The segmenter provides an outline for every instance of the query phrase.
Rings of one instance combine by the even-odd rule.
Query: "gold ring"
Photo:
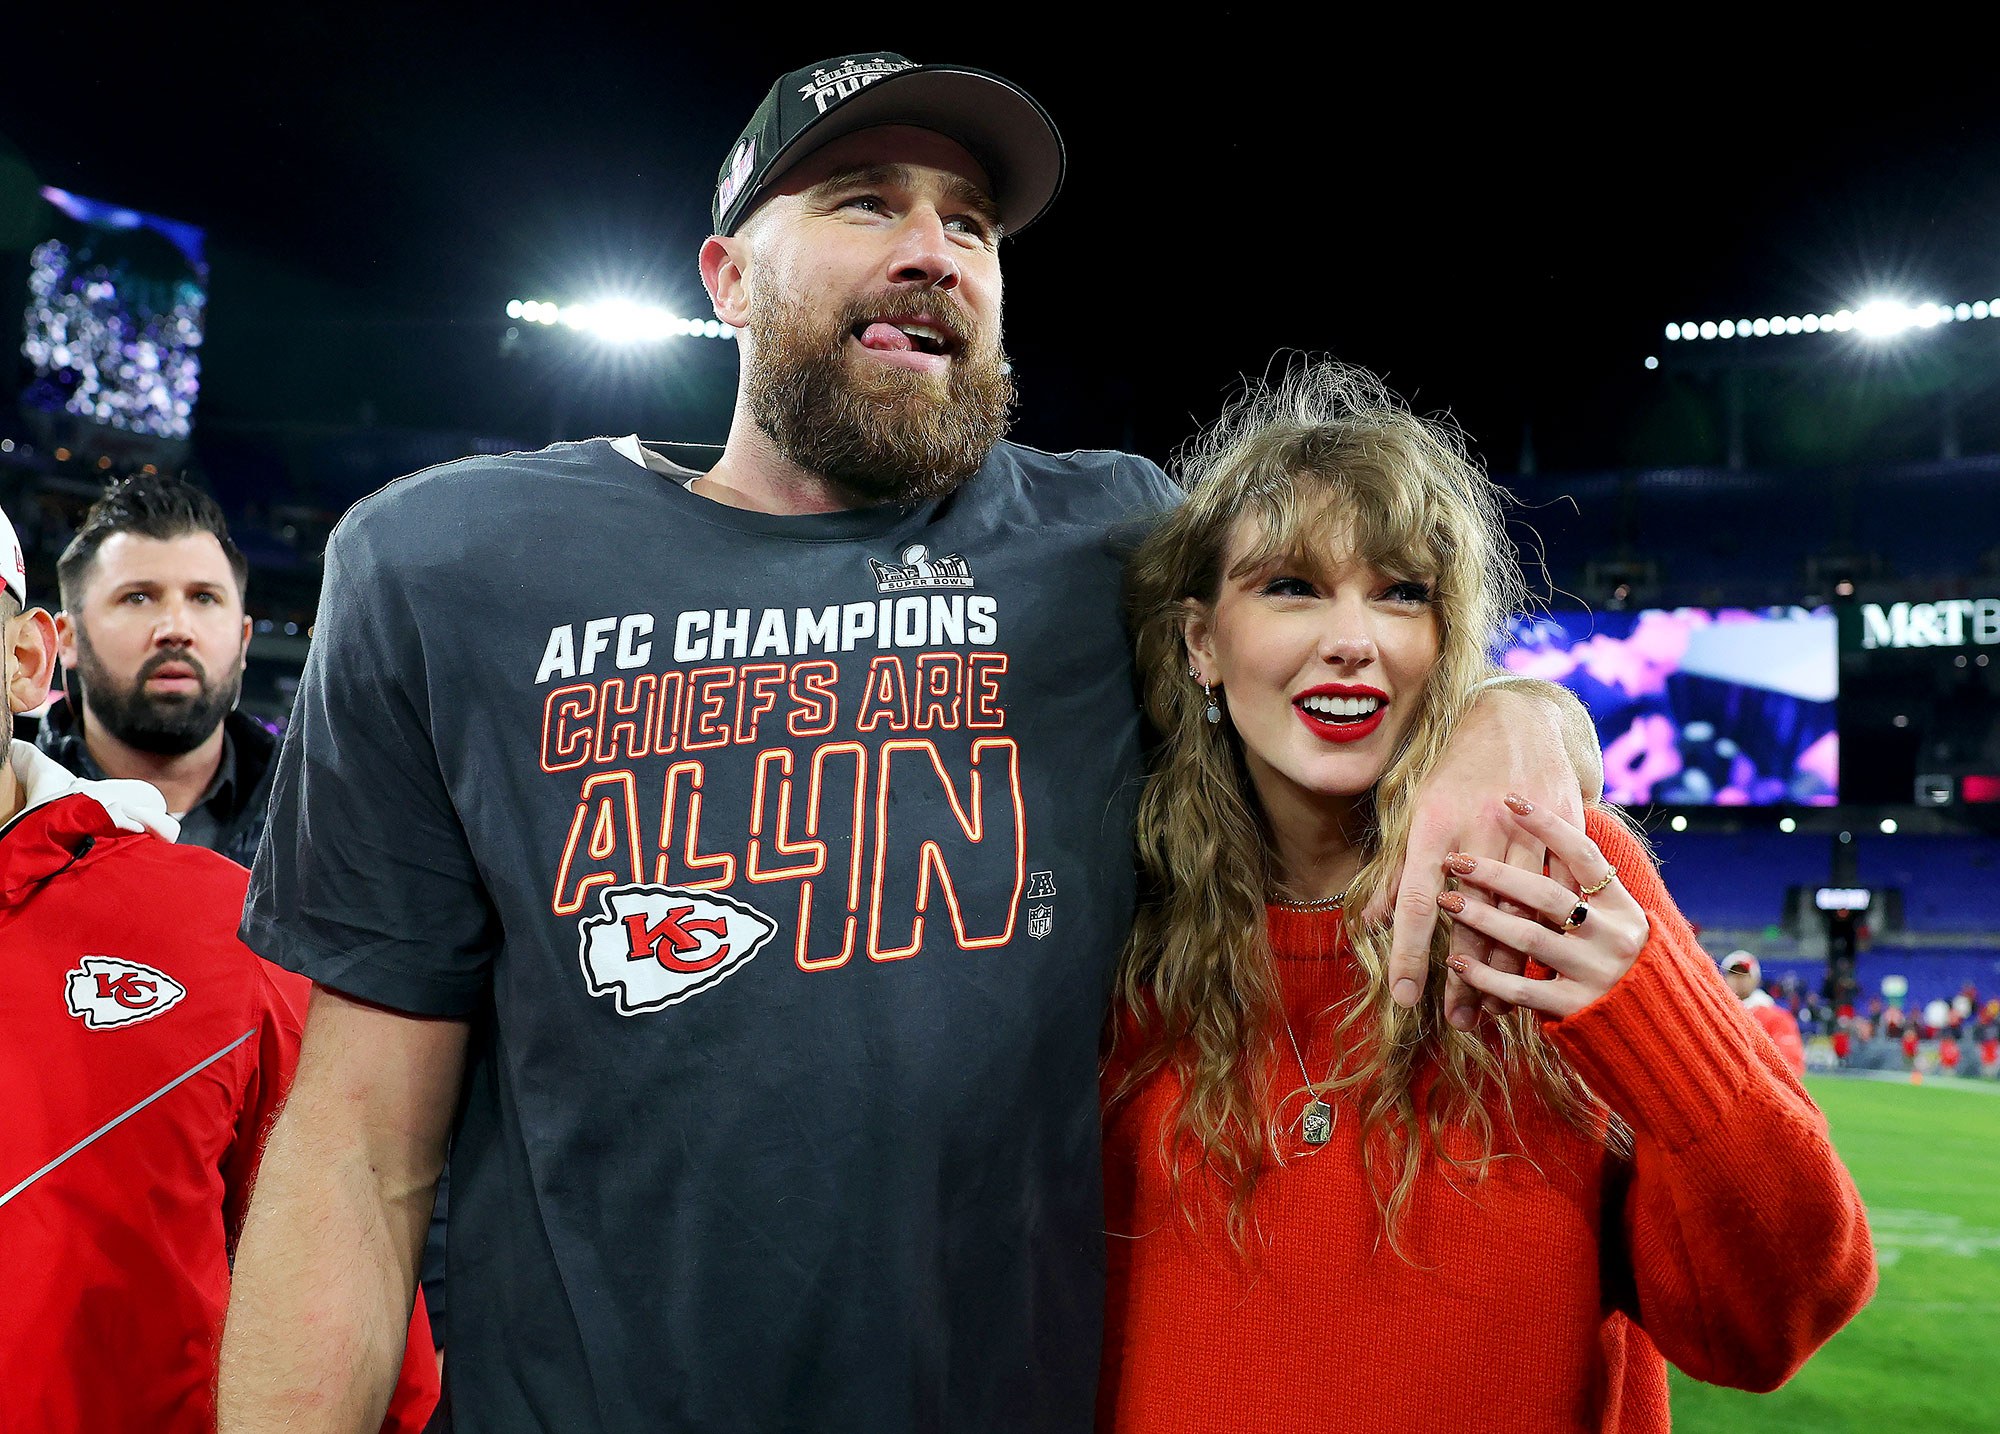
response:
[[[1566,933],[1574,930],[1581,926],[1587,918],[1589,910],[1586,902],[1579,900],[1576,905],[1562,925],[1561,930]]]
[[[1596,884],[1582,889],[1578,895],[1586,898],[1597,894],[1602,891],[1617,878],[1617,873],[1614,867]]]

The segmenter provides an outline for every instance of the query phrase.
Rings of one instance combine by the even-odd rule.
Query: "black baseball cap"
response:
[[[812,152],[845,135],[881,125],[908,125],[931,130],[956,141],[981,164],[990,178],[1002,228],[1012,235],[1044,213],[1061,186],[1065,163],[1062,140],[1046,110],[1023,90],[996,75],[962,66],[922,65],[896,54],[883,52],[839,57],[796,70],[777,80],[722,165],[712,207],[714,232],[728,236],[768,194],[775,180]]]

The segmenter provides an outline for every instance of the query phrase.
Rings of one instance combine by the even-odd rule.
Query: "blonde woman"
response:
[[[1522,841],[1551,852],[1549,873],[1453,854],[1431,961],[1516,1009],[1463,1032],[1444,1020],[1440,979],[1408,1010],[1386,990],[1389,932],[1355,918],[1391,883],[1415,791],[1483,677],[1503,619],[1524,597],[1492,488],[1450,431],[1412,416],[1365,373],[1321,364],[1241,402],[1186,465],[1190,496],[1136,554],[1130,576],[1140,671],[1162,744],[1142,802],[1138,842],[1148,891],[1123,965],[1106,1082],[1110,1293],[1099,1422],[1108,1430],[1666,1430],[1666,1358],[1697,1378],[1748,1388],[1774,1388],[1868,1299],[1875,1275],[1862,1207],[1816,1108],[1716,975],[1633,832],[1596,807],[1579,829],[1522,794],[1508,801]],[[1531,963],[1518,977],[1449,955],[1454,921]]]

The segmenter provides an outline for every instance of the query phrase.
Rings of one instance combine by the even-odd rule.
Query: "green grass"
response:
[[[1809,1091],[1828,1116],[1833,1138],[1868,1207],[1882,1275],[1874,1301],[1786,1386],[1766,1396],[1723,1390],[1672,1373],[1673,1424],[1676,1431],[1825,1431],[1829,1434],[1990,1433],[2000,1427],[2000,1088],[1968,1089],[1935,1082],[1918,1087],[1828,1077],[1808,1080]]]

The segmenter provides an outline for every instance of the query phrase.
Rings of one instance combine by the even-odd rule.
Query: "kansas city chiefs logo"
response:
[[[599,896],[602,914],[581,920],[580,958],[587,985],[592,995],[614,994],[618,1013],[628,1016],[664,1008],[710,988],[751,959],[776,931],[776,923],[757,909],[723,895],[669,886],[642,885],[608,888]]]
[[[69,1014],[82,1020],[88,1029],[104,1029],[132,1024],[161,1014],[186,996],[186,988],[162,971],[126,959],[101,956],[83,956],[79,967],[67,973],[65,990]]]

